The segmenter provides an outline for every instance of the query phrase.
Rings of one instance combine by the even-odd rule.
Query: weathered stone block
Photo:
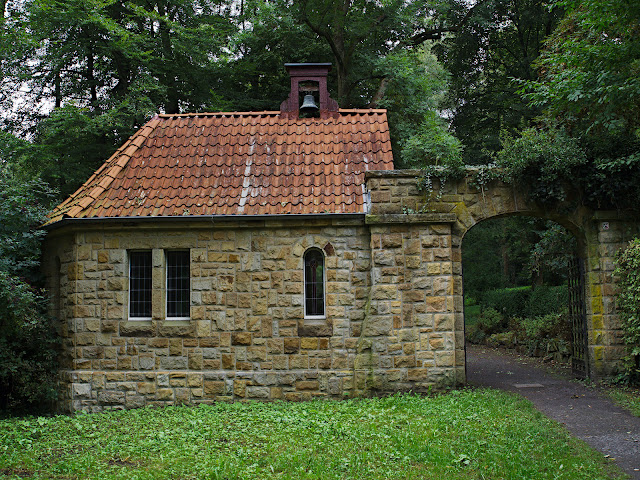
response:
[[[300,339],[298,338],[285,338],[284,341],[284,353],[289,354],[298,352],[300,348]]]
[[[266,360],[267,354],[265,346],[247,346],[246,359],[249,361],[262,361]]]
[[[187,369],[188,362],[186,357],[183,356],[179,357],[174,357],[168,356],[170,357],[165,357],[160,359],[160,363],[159,365],[161,369],[166,370],[182,370]]]
[[[299,381],[295,383],[296,389],[297,390],[318,390],[319,388],[319,382],[317,381]]]
[[[252,337],[251,333],[247,332],[233,332],[231,338],[232,345],[251,345],[251,341]]]
[[[151,322],[141,321],[131,321],[129,322],[121,322],[119,330],[120,336],[125,337],[146,337],[154,335],[154,330],[153,326]]]
[[[162,388],[157,390],[155,395],[155,399],[161,401],[172,401],[174,398],[174,390],[170,388]]]
[[[174,356],[179,356],[183,354],[183,342],[181,338],[171,338],[173,339],[169,339],[169,355]]]
[[[213,397],[223,395],[225,392],[225,382],[221,381],[208,381],[204,380],[204,392],[206,396]]]
[[[140,408],[144,407],[146,403],[146,399],[144,396],[140,395],[127,394],[125,398],[125,408],[130,409],[136,408]]]
[[[112,405],[115,404],[124,404],[125,400],[125,392],[119,391],[102,391],[98,392],[97,399],[99,403]]]
[[[73,398],[91,398],[91,385],[84,383],[72,383],[72,392]]]
[[[300,347],[301,349],[306,350],[314,350],[318,348],[318,338],[314,337],[304,337],[306,338],[301,338]]]
[[[167,338],[150,338],[148,342],[148,346],[151,348],[167,348],[169,345],[169,339]]]
[[[246,395],[248,398],[263,399],[268,399],[270,394],[270,387],[252,386],[248,386],[250,387],[246,387]]]
[[[298,335],[301,337],[329,337],[333,335],[333,329],[332,325],[325,324],[321,324],[315,325],[300,325],[298,328]]]
[[[158,336],[163,337],[193,337],[195,328],[194,326],[194,322],[188,321],[184,323],[180,322],[167,321],[161,323],[158,328]]]
[[[192,354],[188,356],[188,363],[189,369],[194,370],[201,370],[203,367],[203,358],[202,354]]]
[[[187,374],[187,386],[195,388],[204,386],[203,385],[203,375],[201,374],[196,374],[191,373]]]
[[[150,356],[140,356],[138,362],[139,368],[142,370],[152,370],[155,366],[155,361],[154,357]]]
[[[222,368],[226,370],[232,370],[235,366],[235,359],[233,355],[231,354],[222,354]]]
[[[371,336],[375,336],[388,335],[391,331],[393,323],[393,317],[387,315],[370,316],[362,325],[362,336],[366,337]]]

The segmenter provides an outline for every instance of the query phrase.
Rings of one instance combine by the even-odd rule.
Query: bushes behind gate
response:
[[[482,309],[493,308],[507,318],[520,317],[534,317],[562,311],[568,304],[568,290],[566,285],[556,286],[548,286],[542,285],[535,288],[529,286],[513,288],[501,289],[484,292],[478,301]]]
[[[497,346],[501,345],[522,350],[526,354],[539,356],[550,355],[559,360],[567,360],[570,354],[571,329],[567,311],[568,301],[568,290],[566,285],[554,286],[522,287],[496,290],[485,292],[479,299],[481,310],[477,323],[467,326],[467,339],[473,343],[486,343]]]

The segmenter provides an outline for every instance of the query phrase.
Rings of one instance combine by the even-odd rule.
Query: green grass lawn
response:
[[[209,406],[144,409],[48,418],[13,418],[0,421],[0,474],[10,478],[59,479],[437,479],[595,479],[620,478],[604,457],[568,435],[562,427],[546,418],[519,396],[491,390],[466,390],[433,397],[402,395],[378,399],[297,403],[219,403]]]
[[[481,311],[481,306],[476,303],[475,299],[468,297],[464,297],[464,313],[465,327],[468,327],[477,323],[479,319]]]
[[[614,401],[637,417],[640,417],[640,389],[636,388],[636,389],[614,386],[612,387],[606,387],[605,391]]]

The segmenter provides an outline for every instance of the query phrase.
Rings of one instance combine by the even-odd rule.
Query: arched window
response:
[[[324,274],[324,254],[318,249],[314,248],[307,251],[304,256],[304,285],[305,307],[305,317],[324,317],[325,313],[324,296],[324,285],[325,281]]]

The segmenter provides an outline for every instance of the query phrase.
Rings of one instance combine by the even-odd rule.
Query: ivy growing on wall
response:
[[[492,181],[499,180],[512,184],[524,191],[532,202],[548,207],[557,206],[568,201],[595,209],[614,209],[640,213],[640,205],[637,201],[640,190],[640,152],[613,159],[594,158],[589,146],[570,136],[561,127],[547,126],[540,128],[527,128],[517,138],[503,137],[503,149],[493,156],[493,163],[467,168],[460,162],[454,162],[428,166],[419,180],[419,186],[426,192],[428,201],[439,201],[446,183],[467,177],[469,185],[483,192]],[[434,187],[434,180],[440,180],[440,189]]]

